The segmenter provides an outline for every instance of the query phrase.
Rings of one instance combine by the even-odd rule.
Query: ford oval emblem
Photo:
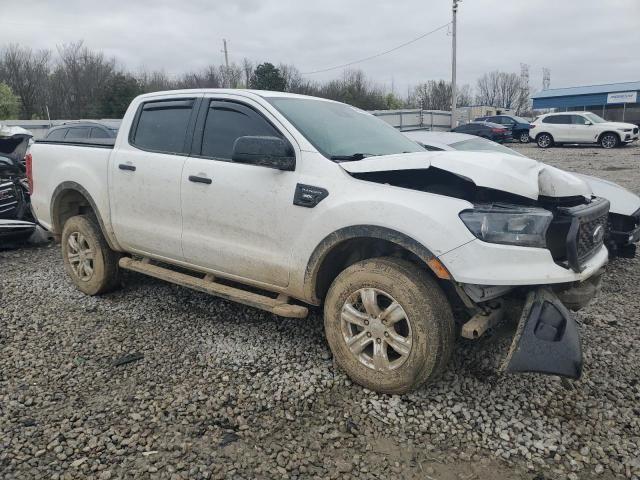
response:
[[[598,225],[594,230],[592,234],[593,241],[597,244],[602,242],[604,237],[604,230],[602,226]]]

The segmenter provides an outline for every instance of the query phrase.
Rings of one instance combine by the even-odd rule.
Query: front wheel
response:
[[[119,286],[119,270],[118,265],[119,255],[109,247],[95,219],[81,214],[70,218],[65,222],[61,238],[64,266],[67,273],[77,288],[88,295],[95,295],[108,292]]]
[[[530,139],[529,134],[528,132],[521,132],[519,135],[519,139],[520,143],[529,143]]]
[[[449,361],[454,339],[454,321],[450,306],[444,294],[433,278],[425,271],[407,261],[389,257],[361,261],[347,268],[334,280],[325,299],[324,318],[326,337],[337,362],[355,382],[374,391],[390,394],[405,393],[438,376]]]
[[[603,148],[607,149],[611,149],[617,147],[619,143],[619,139],[617,135],[613,133],[605,133],[600,139],[600,143]]]
[[[538,147],[543,148],[548,148],[552,146],[553,146],[554,142],[553,138],[550,134],[546,133],[540,133],[536,138],[536,140]]]

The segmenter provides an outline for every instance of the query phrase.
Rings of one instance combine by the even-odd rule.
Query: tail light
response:
[[[536,126],[535,124],[530,124],[529,127],[530,129],[534,129]]]
[[[495,133],[505,133],[507,130],[503,128],[492,128],[491,131]]]
[[[32,195],[34,190],[33,176],[32,163],[32,157],[31,153],[28,153],[25,157],[25,162],[27,179],[28,183],[29,191],[30,195]]]

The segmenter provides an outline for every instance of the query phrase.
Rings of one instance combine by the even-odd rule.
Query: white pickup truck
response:
[[[608,253],[602,241],[609,204],[595,197],[584,180],[534,160],[493,153],[478,163],[474,152],[428,152],[379,119],[342,103],[284,93],[235,90],[184,90],[143,95],[132,101],[113,145],[40,141],[33,146],[28,166],[32,206],[40,224],[61,239],[65,268],[76,287],[92,296],[118,287],[120,270],[132,270],[289,317],[306,317],[308,304],[323,305],[326,336],[337,363],[358,383],[380,392],[403,393],[437,376],[447,364],[456,334],[476,339],[501,320],[514,304],[522,314],[503,368],[508,372],[538,372],[578,378],[582,370],[582,355],[576,323],[567,307],[580,309],[596,294]]]

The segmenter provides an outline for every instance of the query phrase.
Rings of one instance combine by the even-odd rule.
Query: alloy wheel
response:
[[[616,137],[612,134],[608,134],[603,137],[601,141],[602,147],[608,149],[613,148],[617,145],[617,141]]]
[[[376,371],[389,371],[397,369],[407,360],[412,346],[412,333],[411,324],[405,311],[399,303],[387,293],[377,288],[362,288],[353,293],[345,302],[341,311],[341,327],[343,338],[350,352],[364,365]]]
[[[94,271],[94,264],[95,252],[85,236],[79,232],[74,232],[69,235],[67,243],[68,250],[67,257],[74,273],[76,274],[81,281],[88,281],[92,278]]]

